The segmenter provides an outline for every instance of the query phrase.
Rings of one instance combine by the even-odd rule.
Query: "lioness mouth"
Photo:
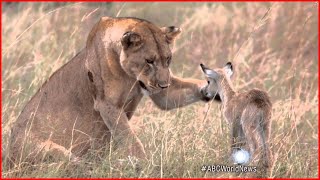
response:
[[[139,81],[139,84],[143,89],[148,90],[145,84],[141,81]]]

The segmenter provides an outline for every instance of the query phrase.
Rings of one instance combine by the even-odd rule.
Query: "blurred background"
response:
[[[172,72],[177,76],[204,79],[198,64],[203,63],[212,68],[221,67],[229,60],[234,64],[235,72],[233,79],[235,90],[245,91],[255,87],[265,90],[269,93],[273,104],[271,146],[276,162],[269,177],[318,177],[318,20],[318,4],[314,2],[306,3],[221,3],[165,3],[155,2],[153,3],[2,3],[2,151],[6,148],[8,131],[26,103],[50,75],[69,60],[85,46],[86,37],[93,26],[102,16],[123,17],[131,16],[148,20],[161,27],[174,25],[182,28],[182,33],[173,46],[173,62],[171,66]],[[217,164],[226,164],[229,157],[229,127],[221,115],[220,104],[213,102],[207,104],[199,102],[187,107],[166,112],[156,108],[146,96],[130,122],[145,147],[149,162],[143,166],[143,173],[138,177],[231,177],[239,175],[232,173],[205,173],[200,170],[202,165]],[[89,163],[80,165],[76,168],[65,165],[48,162],[11,170],[2,163],[2,177],[9,177],[135,177],[134,171],[122,171],[115,175],[111,171],[110,159],[97,157],[92,154],[86,158]]]

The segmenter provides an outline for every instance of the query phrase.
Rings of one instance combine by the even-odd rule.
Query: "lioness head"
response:
[[[223,98],[222,95],[223,93],[221,92],[229,90],[228,89],[231,85],[230,79],[233,73],[233,67],[231,62],[228,62],[223,68],[217,69],[211,69],[202,64],[200,64],[201,67],[203,71],[207,78],[208,84],[209,84],[206,88],[206,96],[211,97],[218,95]],[[219,94],[214,94],[217,92]]]
[[[150,94],[156,93],[170,86],[170,72],[169,67],[171,62],[172,54],[171,50],[169,46],[174,40],[177,35],[181,32],[180,28],[177,28],[173,26],[161,28],[159,28],[152,24],[148,22],[143,22],[129,31],[125,32],[121,38],[121,42],[122,48],[120,58],[120,62],[123,69],[128,75],[136,79],[143,90],[147,91]]]

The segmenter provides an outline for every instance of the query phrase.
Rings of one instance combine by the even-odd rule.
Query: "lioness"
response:
[[[87,39],[86,47],[69,62],[53,74],[43,85],[27,104],[18,118],[11,132],[10,153],[10,160],[21,162],[37,157],[43,152],[53,152],[55,156],[61,155],[73,158],[79,157],[90,150],[98,150],[106,146],[111,138],[117,144],[119,148],[126,149],[125,154],[139,158],[147,158],[144,149],[140,141],[128,123],[141,99],[146,93],[160,109],[167,110],[187,105],[201,100],[206,101],[211,99],[202,92],[208,83],[204,80],[184,79],[173,76],[169,68],[173,54],[169,46],[182,30],[173,26],[160,28],[148,21],[135,18],[119,18],[103,17],[92,29]],[[25,149],[29,149],[29,154],[23,155]]]
[[[258,165],[258,175],[265,175],[266,170],[271,166],[271,153],[269,147],[270,124],[272,104],[268,95],[266,92],[258,89],[254,89],[241,93],[236,92],[233,87],[230,78],[233,73],[233,67],[230,61],[228,62],[223,69],[211,69],[202,64],[200,65],[208,80],[209,84],[205,91],[209,94],[213,94],[217,93],[220,97],[223,105],[222,111],[225,118],[230,125],[231,123],[231,144],[232,152],[235,153],[243,148],[248,148],[250,153],[252,164]]]

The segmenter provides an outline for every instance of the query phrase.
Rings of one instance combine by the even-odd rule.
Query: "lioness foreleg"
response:
[[[102,101],[100,100],[96,100],[94,105],[96,110],[100,112],[100,114],[111,133],[113,141],[122,148],[126,148],[126,155],[130,156],[134,156],[138,158],[145,159],[146,155],[143,146],[141,142],[131,128],[128,122],[128,119],[124,112],[113,105],[107,102]]]
[[[151,95],[150,96],[153,101],[160,109],[167,110],[185,106],[201,100],[205,101],[209,101],[211,98],[204,95],[203,89],[207,86],[207,82],[203,80],[191,79],[185,79],[172,76],[171,79],[171,84],[168,88],[164,90],[159,93]]]

